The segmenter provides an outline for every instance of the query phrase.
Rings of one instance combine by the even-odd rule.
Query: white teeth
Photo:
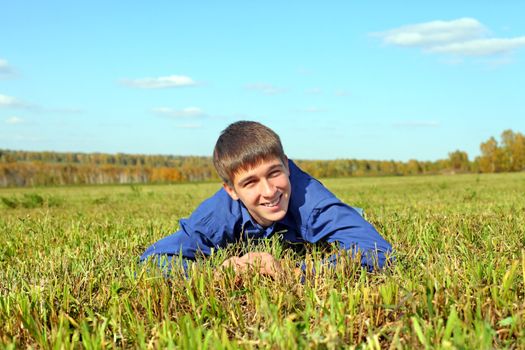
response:
[[[280,195],[279,197],[275,199],[275,201],[268,203],[263,204],[263,205],[268,207],[272,207],[278,204],[280,200]]]

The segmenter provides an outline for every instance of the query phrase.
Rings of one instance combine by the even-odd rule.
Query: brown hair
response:
[[[231,124],[221,132],[214,149],[213,158],[214,165],[219,175],[224,182],[231,186],[235,174],[240,170],[248,169],[257,165],[266,160],[273,158],[277,158],[285,162],[286,158],[279,136],[271,129],[257,122],[251,121],[239,121]]]

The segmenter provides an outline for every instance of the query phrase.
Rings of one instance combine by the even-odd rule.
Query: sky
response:
[[[525,2],[520,0],[494,1],[474,0],[454,1],[293,1],[49,1],[0,1],[0,149],[43,151],[189,155],[210,155],[220,131],[236,120],[256,120],[275,130],[280,136],[287,155],[294,159],[326,159],[349,158],[377,160],[434,160],[446,158],[455,150],[466,151],[471,159],[480,154],[478,145],[508,129],[525,134]]]

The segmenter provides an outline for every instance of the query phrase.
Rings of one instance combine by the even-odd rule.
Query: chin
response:
[[[286,211],[284,210],[279,212],[278,212],[271,215],[266,219],[273,222],[274,222],[282,220],[286,215]]]

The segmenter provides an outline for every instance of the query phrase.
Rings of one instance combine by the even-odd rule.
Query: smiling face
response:
[[[277,158],[272,158],[246,170],[241,170],[237,172],[232,180],[233,187],[227,184],[223,185],[228,194],[235,200],[240,200],[245,206],[254,220],[264,227],[268,227],[274,222],[281,220],[285,216],[288,209],[291,191],[289,176],[288,160],[284,162]]]

